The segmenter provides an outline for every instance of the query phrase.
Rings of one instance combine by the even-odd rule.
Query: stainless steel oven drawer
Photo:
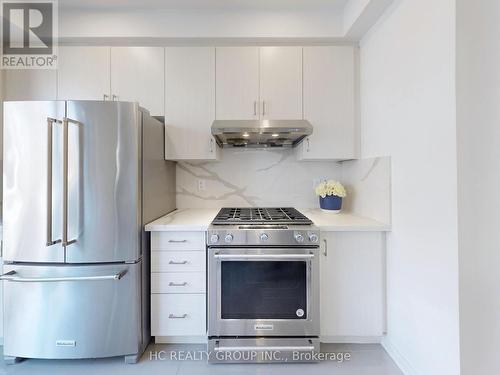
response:
[[[208,342],[209,362],[214,363],[268,363],[285,362],[289,363],[316,362],[318,361],[316,354],[320,353],[320,344],[318,338],[311,338],[301,337],[275,338],[211,338]]]
[[[92,358],[118,356],[138,353],[140,349],[141,325],[140,282],[141,262],[134,264],[92,265],[87,266],[59,265],[4,265],[4,273],[9,274],[3,283],[4,297],[4,355],[15,357],[57,359]]]

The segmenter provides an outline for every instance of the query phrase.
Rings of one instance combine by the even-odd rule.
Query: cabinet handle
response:
[[[306,138],[307,146],[306,151],[309,152],[310,152],[310,139],[308,138]]]
[[[254,101],[253,105],[254,111],[254,116],[257,116],[257,101]]]
[[[169,285],[169,286],[176,287],[183,287],[188,285],[188,283],[187,282],[179,283],[170,282]]]
[[[109,95],[105,94],[103,94],[103,100],[105,101],[109,99]]]
[[[169,314],[169,319],[183,319],[187,318],[187,314],[179,315]]]
[[[118,100],[119,97],[118,96],[113,94],[112,96],[112,100],[114,101]]]
[[[172,243],[185,243],[188,241],[185,239],[183,240],[170,240],[167,242]]]
[[[213,151],[213,141],[214,143],[213,138],[211,138],[210,141],[210,153],[213,153],[214,149]]]
[[[169,262],[170,265],[184,265],[188,263],[188,261],[186,260],[180,262],[176,262],[171,260]]]
[[[266,114],[266,102],[264,101],[262,101],[262,108],[263,106],[262,111],[262,115],[265,116]]]
[[[323,239],[324,244],[323,255],[326,256],[327,256],[328,252],[328,248],[327,239]]]

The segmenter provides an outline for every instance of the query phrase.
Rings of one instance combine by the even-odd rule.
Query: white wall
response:
[[[61,9],[60,14],[60,37],[65,38],[123,37],[176,38],[310,38],[339,37],[342,33],[342,12],[318,10],[309,11],[305,10],[286,11],[282,10],[203,10],[199,11],[149,10],[130,10],[126,11],[100,9],[95,11],[89,10]]]
[[[487,375],[500,373],[500,198],[499,192],[500,176],[500,46],[498,38],[500,34],[500,2],[496,0],[483,0],[479,1],[457,0],[457,113],[459,200],[459,234],[460,286],[460,330],[462,375]]]
[[[361,128],[363,157],[392,155],[392,230],[387,239],[388,333],[383,344],[407,374],[432,375],[459,375],[458,260],[455,87],[455,0],[396,0],[380,20],[361,41],[360,61],[361,67]]]

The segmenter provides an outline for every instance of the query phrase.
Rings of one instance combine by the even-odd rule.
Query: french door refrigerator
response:
[[[143,352],[150,339],[149,308],[149,267],[148,238],[143,230],[144,224],[175,209],[175,164],[164,160],[164,125],[135,103],[91,101],[4,102],[3,231],[3,238],[4,346],[4,356],[10,364],[21,358],[67,359],[124,356],[127,362],[135,363]]]

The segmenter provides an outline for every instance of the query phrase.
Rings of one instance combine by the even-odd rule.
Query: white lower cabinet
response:
[[[206,323],[206,309],[205,294],[185,294],[181,295],[173,294],[153,294],[151,300],[151,324],[152,334],[156,336],[193,336],[204,335],[206,331],[205,327]]]
[[[157,342],[182,343],[191,342],[195,343],[206,341],[206,263],[205,232],[151,232],[151,332]]]
[[[378,342],[386,329],[386,319],[385,246],[385,232],[322,232],[320,268],[320,304],[321,342]]]

